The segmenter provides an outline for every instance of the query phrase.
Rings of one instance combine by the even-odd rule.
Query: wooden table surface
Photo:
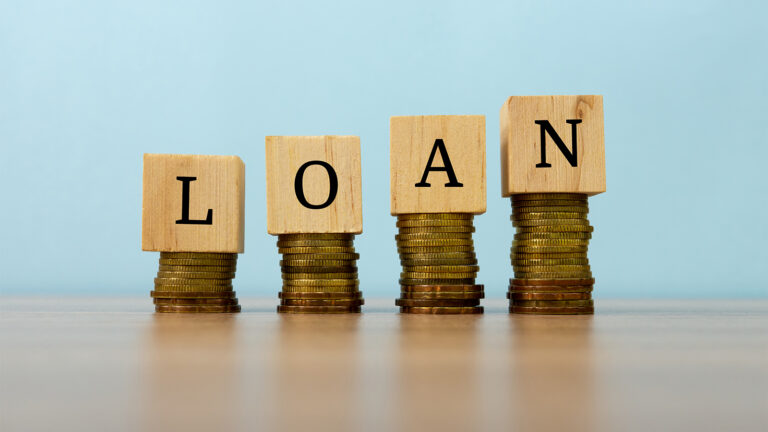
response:
[[[0,298],[0,431],[223,431],[234,430],[389,431],[398,430],[431,431],[518,430],[529,431],[768,431],[768,301],[620,301],[598,300],[595,316],[527,316],[506,314],[504,300],[487,300],[485,316],[413,316],[396,314],[392,299],[369,300],[362,316],[276,315],[276,299],[240,299],[245,311],[237,315],[154,315],[150,298]]]

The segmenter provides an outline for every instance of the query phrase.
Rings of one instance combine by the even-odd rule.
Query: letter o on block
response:
[[[351,233],[358,234],[362,232],[362,213],[360,147],[359,136],[268,136],[266,142],[267,226],[268,232],[274,235],[296,233]]]

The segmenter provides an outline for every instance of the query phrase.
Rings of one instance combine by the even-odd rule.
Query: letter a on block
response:
[[[580,96],[511,96],[502,107],[500,116],[501,136],[502,197],[514,194],[542,192],[567,192],[593,195],[606,191],[604,146],[603,105],[602,96],[584,95]]]
[[[146,251],[243,253],[244,249],[244,205],[245,167],[241,159],[235,156],[184,155],[162,154],[145,154],[143,172],[142,249]]]
[[[267,136],[266,141],[267,228],[268,233],[275,235],[297,233],[351,233],[358,234],[362,232],[362,217],[360,139],[355,136]]]
[[[441,116],[404,116],[392,117],[390,121],[390,174],[391,214],[426,213],[465,213],[480,214],[486,211],[485,117],[481,115],[445,115]]]

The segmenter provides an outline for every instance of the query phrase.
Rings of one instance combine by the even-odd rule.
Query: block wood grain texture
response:
[[[362,233],[361,151],[359,136],[267,136],[266,141],[267,231],[272,235],[295,233]],[[296,179],[302,166],[313,161],[326,163],[332,168],[337,180],[336,197],[325,208],[310,208],[302,204],[297,194]],[[331,199],[331,176],[327,168],[317,163],[305,167],[301,181],[305,202],[313,206],[325,205]]]
[[[179,155],[173,154],[144,154],[143,168],[142,249],[148,251],[243,253],[244,249],[244,213],[245,165],[238,156]],[[176,223],[184,219],[182,199],[185,182],[176,177],[195,177],[194,181],[188,181],[188,220],[205,221],[210,209],[211,213],[211,224],[191,223]]]
[[[507,99],[500,112],[501,176],[503,197],[521,193],[546,192],[577,192],[592,195],[606,191],[603,104],[602,95],[575,95],[571,96],[514,96]],[[569,152],[573,153],[573,127],[576,129],[577,147],[574,159],[576,166],[571,163],[556,143],[551,133],[540,122],[547,120]],[[546,130],[545,137],[546,162],[551,167],[537,166],[542,163],[541,147],[542,129]]]
[[[486,212],[486,172],[485,115],[437,115],[433,116],[396,116],[390,118],[390,182],[391,214],[426,213],[465,213],[480,214]],[[416,187],[421,182],[437,140],[441,140],[457,181],[463,187],[445,187],[450,181],[447,171],[430,171],[427,175],[428,187]],[[436,150],[431,167],[445,167],[443,158],[440,150]]]

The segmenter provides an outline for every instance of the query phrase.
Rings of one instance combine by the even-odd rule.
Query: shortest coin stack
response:
[[[359,256],[354,247],[354,234],[340,233],[308,233],[304,234],[280,234],[277,241],[278,251],[283,256],[280,262],[283,282],[282,290],[279,295],[281,301],[276,310],[281,313],[359,313],[364,302],[359,286],[356,262]]]
[[[231,282],[236,272],[237,254],[233,253],[171,252],[160,252],[159,269],[155,283],[155,290],[151,292],[155,306],[156,312],[188,313],[206,312],[211,313],[225,313],[240,312],[240,307]]]

